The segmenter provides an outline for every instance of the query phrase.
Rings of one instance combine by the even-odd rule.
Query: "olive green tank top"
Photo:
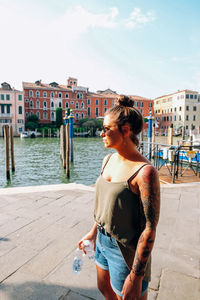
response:
[[[129,183],[147,163],[145,163],[137,169],[135,173],[126,181],[122,182],[108,182],[103,176],[103,171],[111,156],[111,154],[108,158],[96,183],[96,191],[95,198],[94,217],[96,222],[101,224],[110,235],[115,238],[122,254],[129,269],[133,268],[132,267],[136,248],[139,237],[145,226],[145,218],[140,196],[132,192],[130,188]],[[151,265],[149,260],[146,268],[144,280],[150,281],[150,271]]]

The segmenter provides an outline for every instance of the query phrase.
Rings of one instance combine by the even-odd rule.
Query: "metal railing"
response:
[[[168,174],[171,178],[171,182],[175,184],[175,181],[179,176],[182,177],[184,176],[186,171],[190,169],[193,171],[194,175],[200,177],[200,146],[184,145],[177,145],[177,146],[165,144],[155,143],[151,142],[151,143],[144,141],[140,142],[139,150],[141,154],[152,162],[152,163],[158,171],[164,166],[168,169]]]

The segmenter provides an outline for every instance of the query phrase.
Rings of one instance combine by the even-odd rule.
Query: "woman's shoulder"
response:
[[[156,168],[152,165],[149,163],[143,163],[143,164],[140,171],[139,170],[138,177],[139,181],[142,181],[144,183],[149,183],[153,181],[157,181],[158,179],[158,172]]]

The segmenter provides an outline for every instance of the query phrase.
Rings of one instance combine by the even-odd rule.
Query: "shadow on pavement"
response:
[[[31,281],[20,284],[0,284],[0,299],[3,300],[82,300],[91,299],[89,300],[104,299],[99,296],[99,292],[95,289],[85,289],[81,288],[64,286],[60,285],[49,284],[41,282],[35,282]]]

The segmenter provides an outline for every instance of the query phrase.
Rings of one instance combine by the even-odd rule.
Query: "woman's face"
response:
[[[119,145],[123,142],[123,135],[119,130],[117,125],[114,121],[111,115],[106,115],[104,119],[103,126],[104,129],[103,130],[102,129],[101,136],[103,139],[104,144],[106,148],[112,148],[117,149]]]

